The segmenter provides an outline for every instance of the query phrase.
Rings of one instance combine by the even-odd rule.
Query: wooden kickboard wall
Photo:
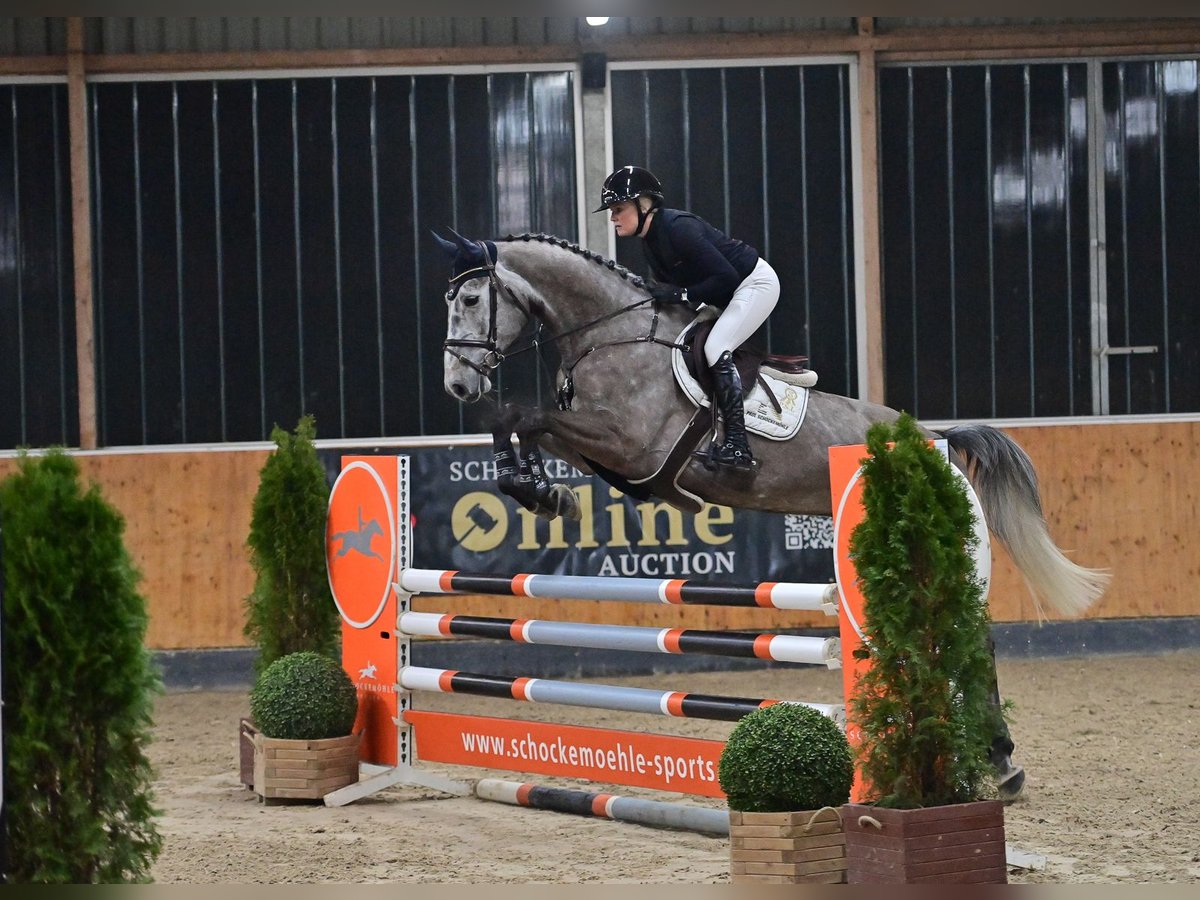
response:
[[[1200,616],[1200,557],[1195,536],[1200,533],[1200,422],[1030,426],[1008,429],[1031,456],[1039,473],[1044,506],[1053,537],[1074,561],[1113,570],[1110,593],[1088,615],[1097,618]],[[83,478],[96,483],[127,520],[126,545],[143,576],[141,589],[149,604],[150,620],[147,642],[152,649],[243,647],[244,600],[254,586],[245,543],[260,470],[269,450],[230,450],[78,455]],[[467,614],[717,629],[764,629],[831,625],[833,621],[817,615],[708,607],[680,608],[629,604],[480,597],[455,599],[452,610]],[[995,621],[1031,621],[1038,617],[1024,585],[1003,551],[993,544],[992,616]],[[446,597],[419,598],[418,610],[451,611]],[[0,478],[16,470],[15,459],[0,459]]]

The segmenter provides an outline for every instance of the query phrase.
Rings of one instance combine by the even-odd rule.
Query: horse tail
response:
[[[967,425],[951,428],[943,433],[950,446],[962,456],[967,474],[978,495],[988,526],[1005,548],[1022,574],[1033,597],[1039,618],[1044,618],[1041,601],[1045,600],[1062,614],[1072,617],[1080,616],[1105,592],[1111,577],[1107,571],[1079,566],[1065,556],[1050,537],[1042,509],[1035,469],[1027,454],[1005,433],[987,425]]]

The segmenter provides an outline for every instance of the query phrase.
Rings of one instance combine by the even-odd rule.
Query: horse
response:
[[[708,431],[703,410],[683,392],[673,373],[672,353],[692,350],[686,330],[696,316],[690,307],[655,302],[644,279],[613,261],[550,234],[526,234],[495,240],[471,240],[451,231],[453,241],[434,234],[451,261],[444,368],[445,391],[463,403],[475,403],[491,393],[494,374],[508,356],[548,344],[556,345],[561,361],[557,375],[558,409],[508,404],[498,409],[492,431],[499,489],[541,516],[580,518],[579,502],[569,485],[547,483],[539,447],[640,499],[659,498],[688,512],[699,511],[703,502],[771,512],[830,516],[833,511],[829,488],[828,447],[863,443],[871,424],[897,421],[901,412],[879,404],[805,388],[807,403],[802,428],[786,442],[750,437],[759,468],[754,472],[714,468],[694,448]],[[965,424],[939,432],[921,426],[929,438],[945,438],[954,463],[974,487],[987,525],[1026,579],[1040,620],[1045,602],[1066,616],[1080,616],[1104,593],[1110,574],[1071,562],[1052,540],[1042,510],[1035,469],[1027,454],[1006,434],[986,424]],[[990,689],[996,712],[990,750],[1000,798],[1011,801],[1022,793],[1025,773],[1011,758],[1014,746],[1003,718],[995,677]],[[539,336],[521,349],[513,347],[534,324]],[[777,358],[782,372],[794,358]],[[519,456],[511,444],[514,433],[520,444]]]
[[[697,411],[673,377],[670,356],[695,313],[685,306],[658,304],[650,297],[645,280],[618,264],[563,239],[543,234],[525,234],[492,241],[469,240],[452,231],[453,241],[434,234],[451,260],[444,368],[445,391],[460,402],[475,403],[491,393],[494,375],[526,329],[537,322],[548,335],[537,342],[556,345],[562,362],[558,370],[559,409],[509,405],[498,410],[493,435],[500,489],[545,517],[579,517],[579,506],[569,485],[546,483],[538,446],[587,473],[595,473],[642,500],[654,495],[688,511],[697,511],[701,502],[779,513],[831,516],[827,449],[831,446],[862,443],[871,424],[896,421],[901,413],[884,405],[810,389],[802,428],[790,441],[772,441],[750,436],[760,467],[752,477],[735,470],[711,469],[691,450]],[[1052,540],[1042,510],[1035,469],[1027,454],[1006,433],[985,424],[966,424],[926,435],[946,439],[954,462],[972,483],[988,527],[1024,576],[1041,618],[1045,602],[1065,616],[1080,616],[1105,592],[1108,572],[1081,566],[1067,558]],[[515,432],[521,448],[518,458],[510,440]]]

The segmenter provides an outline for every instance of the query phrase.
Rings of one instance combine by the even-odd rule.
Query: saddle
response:
[[[816,373],[807,368],[808,357],[768,354],[756,347],[744,345],[734,350],[733,359],[743,386],[743,395],[748,396],[760,378],[761,369],[765,367],[781,374],[798,376],[798,381],[809,382],[800,385],[805,387],[815,385],[817,378]],[[714,385],[704,352],[706,342],[717,320],[716,312],[710,308],[701,312],[693,322],[680,334],[677,343],[687,346],[688,350],[682,354],[688,375],[696,381],[707,396],[712,396]]]
[[[806,357],[769,355],[753,347],[743,346],[735,351],[734,358],[743,386],[746,428],[750,432],[770,440],[785,441],[795,436],[802,424],[807,409],[808,389],[817,383],[817,374],[805,368]],[[678,385],[697,408],[711,408],[712,378],[704,354],[704,346],[717,315],[716,310],[702,310],[696,320],[681,332],[676,341],[677,347],[672,356],[672,368]]]
[[[679,386],[697,408],[657,471],[647,478],[630,480],[590,459],[586,460],[601,477],[635,499],[642,500],[658,497],[686,512],[696,513],[704,506],[701,498],[680,486],[678,480],[700,443],[716,426],[715,405],[711,403],[712,381],[704,354],[704,344],[719,313],[716,309],[706,308],[680,334],[675,343],[681,348],[672,351],[672,368]],[[733,355],[743,384],[747,430],[772,440],[788,440],[800,429],[807,407],[808,389],[817,383],[817,374],[804,367],[805,357],[769,355],[751,347],[740,347]],[[738,477],[737,473],[729,472],[723,477]]]

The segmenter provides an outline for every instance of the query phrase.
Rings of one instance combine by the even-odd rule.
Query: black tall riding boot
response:
[[[711,456],[712,462],[719,466],[751,470],[757,467],[749,446],[745,429],[742,383],[731,353],[726,350],[711,367],[715,386],[714,395],[724,423],[724,442],[713,447]]]

